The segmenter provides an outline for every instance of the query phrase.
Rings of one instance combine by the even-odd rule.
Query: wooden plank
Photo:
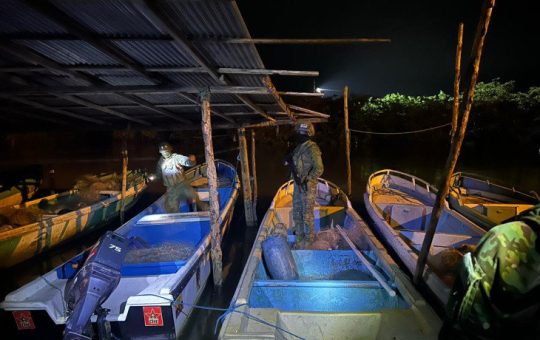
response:
[[[332,38],[312,39],[268,38],[231,38],[227,39],[221,39],[218,41],[233,44],[321,44],[328,45],[345,44],[368,43],[390,43],[392,39],[380,38]]]
[[[350,149],[350,134],[349,123],[348,100],[348,86],[345,86],[344,91],[344,116],[345,138],[345,147],[346,157],[347,179],[347,194],[350,196],[352,193],[352,176],[351,172]]]
[[[222,238],[220,226],[220,211],[217,187],[217,173],[215,163],[213,146],[210,101],[208,91],[201,93],[201,109],[202,113],[201,124],[204,142],[205,158],[207,166],[207,174],[209,190],[210,204],[211,243],[211,253],[214,283],[218,287],[222,284],[222,257],[221,242]]]
[[[484,0],[480,19],[477,28],[472,53],[472,73],[467,85],[464,100],[465,106],[463,110],[461,121],[456,134],[452,140],[451,149],[446,162],[442,177],[439,183],[438,188],[439,188],[432,212],[430,221],[418,259],[414,279],[415,284],[420,284],[431,245],[436,229],[437,224],[441,215],[450,186],[451,178],[458,160],[461,148],[467,127],[469,117],[474,99],[475,86],[477,82],[483,47],[489,27],[492,12],[495,5],[495,0]]]
[[[323,97],[324,95],[324,93],[312,92],[303,92],[285,91],[280,91],[277,93],[283,96],[298,96],[317,97]]]
[[[54,95],[59,94],[81,95],[88,94],[112,94],[117,93],[140,94],[154,94],[179,93],[198,94],[203,87],[177,85],[157,86],[109,86],[71,86],[49,87],[14,87],[3,89],[1,93],[19,95],[25,95],[44,94],[49,93]],[[206,88],[210,93],[223,94],[245,94],[266,95],[270,94],[266,87],[230,86],[211,86]]]
[[[254,130],[251,130],[251,159],[253,186],[253,210],[255,221],[257,222],[256,208],[257,204],[258,194],[258,187],[256,167],[256,134]]]
[[[249,166],[249,162],[246,138],[244,128],[240,128],[238,131],[238,139],[240,152],[241,174],[242,184],[244,203],[244,208],[245,214],[246,224],[251,227],[256,225],[256,220],[255,215],[253,210],[252,199],[252,193],[251,180]]]
[[[381,285],[387,292],[391,297],[396,296],[396,292],[390,287],[384,278],[373,266],[369,261],[361,252],[351,240],[339,225],[336,225],[335,227],[343,238],[347,243],[351,249],[357,256],[361,261],[367,268],[372,275]]]
[[[316,117],[329,118],[330,116],[330,115],[319,112],[301,107],[294,105],[289,104],[288,106],[292,109],[298,111],[310,114],[311,115],[318,116]]]
[[[451,141],[453,140],[457,130],[459,112],[460,94],[461,68],[461,60],[463,40],[463,30],[464,24],[460,22],[458,29],[458,40],[456,48],[455,72],[454,83],[454,95],[452,115]]]

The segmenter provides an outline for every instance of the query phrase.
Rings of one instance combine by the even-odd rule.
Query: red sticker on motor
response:
[[[15,320],[16,324],[18,330],[28,330],[35,329],[35,325],[32,318],[31,313],[30,311],[13,311],[12,313]]]
[[[163,319],[161,307],[157,306],[158,307],[143,307],[144,321],[145,326],[149,327],[156,326],[163,326]]]

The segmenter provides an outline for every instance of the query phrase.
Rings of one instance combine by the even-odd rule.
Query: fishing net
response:
[[[113,174],[104,178],[93,175],[86,175],[77,181],[74,188],[79,190],[78,194],[81,200],[85,202],[92,202],[99,201],[101,197],[100,191],[117,191],[121,190],[121,182],[122,178],[114,172]]]
[[[125,260],[126,263],[137,263],[160,262],[170,262],[188,259],[194,252],[195,248],[193,244],[182,242],[167,242],[153,246],[149,248],[137,249],[130,250],[126,255]]]
[[[328,250],[347,249],[351,249],[336,228],[329,228],[319,232],[316,236],[314,242],[307,248],[314,250]],[[363,230],[362,231],[363,225],[356,225],[349,229],[342,229],[355,245],[361,249],[365,248],[364,244],[365,242],[365,234]]]
[[[429,256],[428,261],[430,267],[433,271],[435,273],[448,285],[451,286],[454,281],[457,268],[461,262],[464,255],[469,252],[473,252],[476,246],[472,245],[465,244],[457,248],[451,248],[445,249],[441,251],[436,254]]]
[[[10,207],[1,209],[0,214],[0,226],[4,226],[6,227],[1,229],[10,229],[34,223],[40,220],[43,213],[41,210],[35,207],[21,208],[14,208]]]

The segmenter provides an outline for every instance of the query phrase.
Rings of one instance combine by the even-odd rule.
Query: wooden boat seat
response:
[[[507,203],[466,203],[465,206],[472,209],[477,212],[485,216],[490,220],[496,223],[500,223],[517,215],[524,211],[529,209],[534,206],[529,204]]]
[[[338,206],[317,206],[314,208],[315,230],[317,233],[321,228],[329,226],[333,223],[334,224],[344,225],[345,213],[345,208]],[[288,229],[292,229],[294,224],[293,221],[293,213],[292,208],[288,207],[284,207],[280,208],[275,208],[274,210],[278,221],[288,227]]]
[[[431,213],[431,208],[423,205],[399,204],[387,204],[382,210],[385,220],[394,228],[401,228],[413,230],[424,230],[430,213]]]
[[[197,220],[202,221],[210,219],[210,215],[209,211],[201,211],[199,212],[182,213],[160,214],[155,214],[147,215],[143,217],[137,221],[136,225],[149,225],[168,224],[172,224],[180,222],[185,222],[191,220]]]

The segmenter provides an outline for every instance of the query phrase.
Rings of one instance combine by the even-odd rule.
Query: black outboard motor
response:
[[[121,235],[108,231],[92,248],[84,264],[74,278],[66,286],[65,298],[69,308],[72,312],[68,318],[64,332],[64,340],[85,339],[92,339],[93,333],[90,321],[91,317],[95,312],[98,316],[98,330],[100,338],[107,338],[110,332],[106,330],[105,318],[108,311],[101,308],[101,304],[106,300],[119,283],[121,276],[120,270],[122,266],[125,254],[128,250],[129,241]]]

